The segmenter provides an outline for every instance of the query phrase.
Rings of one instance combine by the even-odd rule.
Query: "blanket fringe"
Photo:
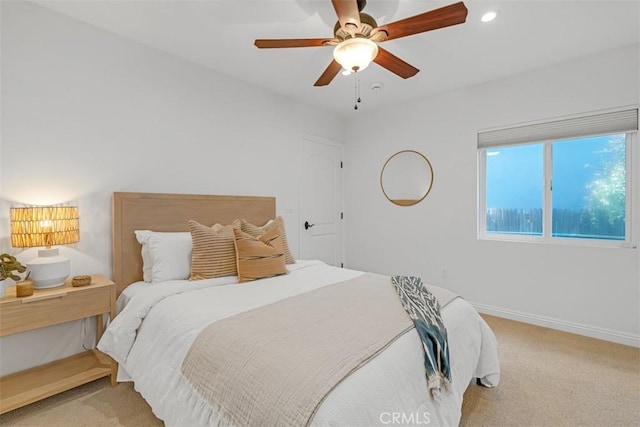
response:
[[[440,402],[443,398],[445,394],[449,394],[451,391],[451,381],[445,377],[445,376],[438,372],[428,377],[427,381],[429,390],[431,395],[436,402]]]

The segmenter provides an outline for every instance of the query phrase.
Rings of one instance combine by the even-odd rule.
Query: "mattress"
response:
[[[194,401],[192,392],[182,378],[181,366],[187,352],[199,333],[212,322],[324,286],[354,278],[364,273],[359,271],[332,267],[318,261],[300,261],[288,267],[290,274],[240,285],[231,277],[197,281],[177,281],[131,286],[120,296],[118,316],[107,329],[97,348],[112,356],[120,364],[121,372],[118,379],[129,377],[157,416],[169,426],[185,426],[210,425],[212,418],[203,416],[204,401]],[[454,426],[459,424],[463,395],[472,378],[480,378],[486,386],[497,386],[500,375],[496,340],[491,330],[471,305],[458,297],[442,309],[443,322],[448,331],[452,377],[450,388],[438,398],[433,398],[428,391],[424,373],[422,344],[415,330],[408,332],[391,344],[388,348],[343,381],[327,396],[311,421],[311,425],[387,425],[398,419],[405,425],[428,425]]]

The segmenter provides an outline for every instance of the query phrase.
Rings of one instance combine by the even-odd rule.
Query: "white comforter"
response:
[[[197,281],[174,281],[130,288],[119,300],[119,306],[126,305],[107,329],[97,347],[115,359],[135,383],[135,387],[152,407],[154,413],[169,426],[194,426],[206,424],[201,417],[204,401],[197,401],[181,377],[181,364],[190,346],[201,330],[214,321],[295,295],[358,276],[362,272],[331,267],[319,261],[301,261],[289,266],[290,274],[240,285],[235,283],[236,277]],[[415,330],[404,335],[378,356],[341,383],[325,400],[313,420],[313,425],[358,426],[401,424],[410,425],[455,426],[459,424],[463,394],[472,378],[481,378],[485,385],[494,386],[499,382],[499,366],[495,336],[473,307],[458,297],[442,310],[443,320],[448,332],[452,375],[451,389],[436,401],[428,394],[423,364],[423,353],[419,337]]]

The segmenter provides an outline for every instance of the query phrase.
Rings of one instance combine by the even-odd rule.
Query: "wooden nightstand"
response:
[[[84,287],[72,287],[69,278],[62,287],[36,290],[32,296],[17,298],[15,294],[15,288],[8,288],[6,296],[0,298],[0,337],[93,316],[97,317],[97,337],[100,338],[103,332],[103,314],[108,314],[112,320],[115,316],[116,304],[116,284],[102,275],[92,275],[92,284]],[[0,414],[106,376],[111,376],[111,384],[115,386],[116,376],[116,365],[114,361],[96,349],[92,350],[0,378]]]

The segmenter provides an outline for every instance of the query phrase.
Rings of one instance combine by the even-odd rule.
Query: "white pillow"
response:
[[[136,230],[135,232],[137,240],[141,245],[141,253],[143,264],[143,282],[151,282],[152,272],[152,264],[151,257],[148,244],[146,242],[149,237],[147,234],[152,232],[147,230]]]
[[[192,247],[192,240],[189,232],[156,232],[148,230],[136,230],[135,234],[138,241],[142,246],[143,274],[143,280],[146,282],[157,283],[170,280],[185,280],[189,278],[190,274],[190,270]]]

